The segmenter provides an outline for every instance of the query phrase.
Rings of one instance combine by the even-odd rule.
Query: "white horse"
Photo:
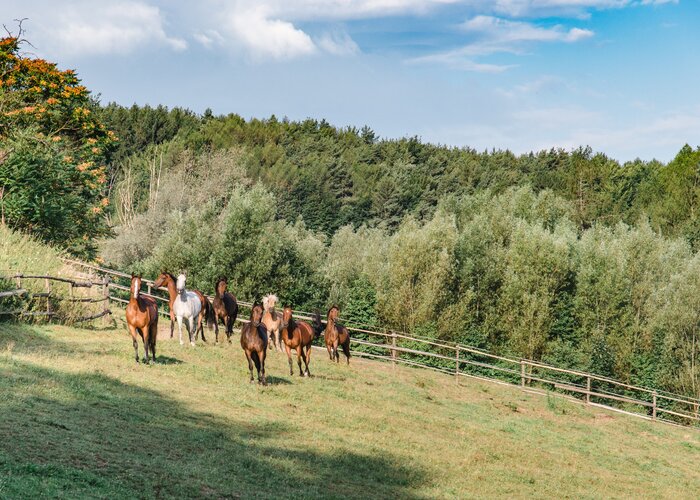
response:
[[[282,348],[280,335],[280,331],[282,323],[282,315],[275,310],[275,306],[278,300],[277,296],[273,294],[269,294],[263,298],[263,304],[264,312],[262,318],[262,322],[266,328],[272,342],[270,342],[270,349],[275,348],[281,352]]]
[[[196,319],[198,317],[202,307],[200,299],[194,292],[190,292],[185,289],[185,284],[186,278],[184,274],[180,274],[177,279],[177,295],[173,304],[173,311],[177,319],[179,331],[179,336],[180,344],[184,345],[182,334],[183,317],[186,321],[185,324],[188,332],[191,346],[195,345],[194,339]]]

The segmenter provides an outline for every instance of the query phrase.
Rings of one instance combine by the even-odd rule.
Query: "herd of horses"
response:
[[[328,310],[326,324],[322,322],[318,310],[314,315],[313,324],[294,319],[291,307],[285,306],[281,313],[275,309],[279,298],[272,293],[253,304],[249,320],[241,328],[240,343],[248,362],[250,381],[254,381],[253,366],[256,370],[259,384],[266,385],[265,362],[268,349],[285,350],[288,358],[290,375],[293,375],[292,351],[296,351],[300,376],[310,376],[309,367],[312,343],[317,337],[323,335],[330,360],[339,362],[339,348],[343,349],[348,365],[350,357],[350,337],[348,329],[338,323],[339,309],[335,304]],[[199,335],[205,343],[204,325],[215,330],[215,338],[218,345],[219,323],[223,324],[227,338],[230,344],[239,309],[235,296],[228,291],[226,278],[219,278],[214,285],[215,295],[212,302],[201,290],[186,290],[186,278],[182,273],[176,278],[170,273],[162,272],[153,284],[157,287],[165,287],[169,295],[170,337],[174,337],[174,327],[177,322],[180,344],[184,346],[183,335],[183,323],[188,334],[190,344],[194,346]],[[142,276],[131,274],[130,298],[126,308],[126,320],[129,332],[132,338],[136,361],[139,362],[138,337],[141,336],[144,348],[144,362],[155,361],[158,320],[158,307],[155,298],[140,293]]]

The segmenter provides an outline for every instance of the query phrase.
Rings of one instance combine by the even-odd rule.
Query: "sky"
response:
[[[481,150],[508,149],[518,154],[545,149],[587,146],[621,161],[636,159],[670,161],[684,144],[700,146],[700,0],[383,0],[0,0],[0,19],[11,32],[22,18],[28,54],[49,59],[63,68],[75,68],[86,86],[105,103],[178,106],[200,113],[210,107],[215,114],[236,113],[246,118],[324,119],[338,127],[369,125],[381,138],[420,137],[423,141]]]

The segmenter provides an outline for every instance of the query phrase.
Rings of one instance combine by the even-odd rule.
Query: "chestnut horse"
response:
[[[234,324],[236,320],[238,312],[238,305],[235,296],[227,291],[227,282],[226,278],[222,277],[217,280],[215,287],[215,297],[213,301],[213,308],[215,317],[215,321],[217,325],[216,332],[216,343],[218,343],[218,320],[223,321],[228,341],[230,344]]]
[[[200,290],[191,290],[190,292],[195,294],[199,300],[200,306],[196,314],[197,318],[197,322],[196,329],[193,327],[195,338],[201,331],[202,340],[206,342],[203,326],[205,320],[210,329],[213,324],[216,328],[217,338],[218,336],[218,325],[215,320],[213,307],[205,295]],[[176,280],[172,274],[162,271],[154,283],[157,288],[165,286],[167,288],[169,296],[170,323],[170,338],[173,338],[174,326],[177,315],[175,309],[175,302],[178,297],[179,293],[177,289]],[[191,327],[189,321],[186,325],[189,332]],[[180,330],[180,340],[182,345],[182,336]],[[183,317],[190,318],[186,313]],[[193,346],[195,342],[191,342]]]
[[[254,382],[253,371],[253,363],[257,370],[259,384],[266,385],[265,366],[265,362],[267,350],[268,338],[265,326],[261,323],[263,310],[261,305],[256,302],[253,306],[249,322],[242,326],[240,342],[247,358],[250,374],[250,382]]]
[[[278,351],[282,351],[282,347],[280,337],[280,331],[282,320],[282,316],[274,309],[278,299],[277,295],[271,294],[263,297],[263,305],[264,311],[262,321],[270,335],[271,342],[270,349],[273,345]]]
[[[294,375],[293,374],[291,350],[294,349],[297,353],[297,362],[301,376],[310,376],[309,368],[309,364],[311,352],[311,345],[314,339],[315,335],[314,329],[307,323],[303,321],[298,322],[294,320],[291,307],[287,306],[283,311],[281,337],[284,342],[289,364],[290,376]],[[306,370],[302,372],[302,354],[304,361]]]
[[[150,364],[149,353],[149,347],[151,352],[153,360],[156,361],[156,347],[158,316],[157,303],[152,297],[140,296],[141,276],[131,275],[130,296],[129,302],[126,308],[126,320],[129,332],[133,340],[136,362],[139,363],[138,348],[138,335],[140,334],[144,345],[145,355],[144,361]]]
[[[331,361],[335,359],[339,363],[338,345],[341,346],[346,357],[347,363],[349,366],[350,352],[350,338],[349,331],[344,326],[337,324],[337,318],[339,314],[339,309],[337,305],[333,305],[328,311],[326,328],[324,334],[326,345]]]

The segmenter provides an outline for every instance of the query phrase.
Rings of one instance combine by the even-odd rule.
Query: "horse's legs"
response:
[[[250,375],[250,383],[254,383],[253,370],[253,362],[251,358],[251,354],[248,350],[244,350],[248,363]]]
[[[150,364],[149,352],[150,344],[150,336],[149,338],[150,329],[147,327],[140,330],[143,341],[145,354],[144,361],[146,364]]]
[[[290,376],[293,376],[293,370],[292,366],[293,366],[290,347],[286,344],[285,343],[286,354],[287,352],[288,362],[289,366]]]
[[[343,351],[345,356],[346,356],[346,361],[347,365],[349,365],[350,353],[350,344],[349,339],[347,342],[342,344]]]
[[[227,313],[225,317],[225,322],[227,339],[230,344],[231,342],[231,338],[233,331],[233,320],[231,316]]]
[[[302,360],[301,362],[302,356],[302,348],[301,344],[299,345],[298,345],[296,349],[297,353],[297,363],[299,368],[300,376],[303,377],[304,373],[302,369]]]
[[[263,348],[260,354],[261,359],[260,360],[262,376],[261,382],[263,386],[267,385],[266,378],[265,370],[266,350],[264,349]]]
[[[329,359],[332,361],[333,361],[333,357],[332,344],[327,344],[327,350],[329,355]]]
[[[171,319],[170,326],[170,338],[173,338],[174,331],[175,317],[174,313],[171,310],[170,315],[170,321]]]
[[[131,336],[133,341],[133,345],[135,352],[135,358],[137,363],[139,362],[138,351],[138,346],[137,337],[138,339],[136,328],[131,325],[128,325],[129,332]]]
[[[195,318],[193,317],[189,317],[187,323],[186,323],[190,341],[190,346],[195,346],[195,337],[196,333],[195,322]]]
[[[181,316],[177,316],[178,327],[179,333],[179,339],[180,345],[183,345],[184,343],[182,335],[182,327],[183,317]]]
[[[339,361],[338,342],[337,340],[336,340],[333,344],[334,357],[337,364]]]
[[[306,376],[310,377],[309,365],[310,359],[311,350],[311,346],[310,344],[306,346],[306,350],[304,358],[306,370]]]
[[[203,342],[207,342],[206,341],[204,333],[204,321],[205,313],[204,306],[200,312],[198,319],[198,329],[201,334],[202,340]]]
[[[157,328],[157,320],[149,325],[149,336],[151,352],[152,358],[155,363],[156,360],[156,350]]]

